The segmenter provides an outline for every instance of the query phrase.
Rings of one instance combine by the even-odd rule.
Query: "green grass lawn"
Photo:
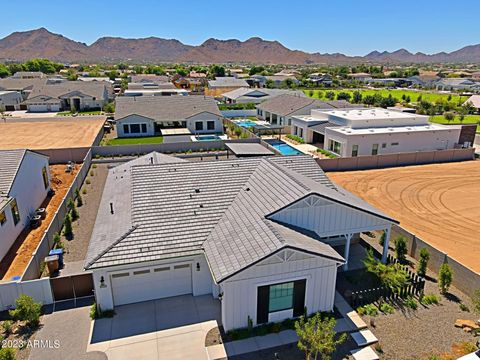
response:
[[[442,115],[437,115],[435,116],[431,116],[430,119],[431,122],[442,124],[473,124],[477,124],[477,133],[480,133],[480,115],[469,115],[465,116],[464,120],[460,121],[459,117],[457,116],[452,120],[450,122]]]
[[[363,96],[370,95],[374,95],[375,93],[379,93],[386,98],[390,94],[395,98],[401,101],[403,95],[409,96],[411,102],[417,102],[418,97],[421,95],[423,100],[434,102],[439,99],[446,101],[448,101],[450,94],[438,93],[432,92],[420,91],[397,89],[359,89]],[[305,94],[313,98],[322,100],[326,100],[325,95],[327,91],[332,91],[336,94],[340,92],[346,92],[352,94],[356,89],[335,89],[331,90],[327,89],[315,90],[310,90],[306,89],[308,90],[304,90]],[[468,96],[461,96],[452,94],[450,101],[456,104],[465,102],[468,98]],[[311,96],[309,92],[313,91],[313,95]]]
[[[128,145],[149,144],[158,144],[163,142],[163,137],[161,136],[153,136],[149,137],[143,137],[121,138],[117,138],[108,140],[107,145]]]
[[[76,113],[79,115],[77,116],[88,115],[101,115],[101,111],[99,110],[95,110],[97,111],[83,111]],[[70,111],[64,111],[56,114],[58,116],[71,116],[74,114]]]

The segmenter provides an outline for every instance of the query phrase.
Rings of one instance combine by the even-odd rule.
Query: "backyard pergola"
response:
[[[255,135],[264,135],[269,133],[273,133],[273,135],[278,134],[279,138],[282,133],[285,126],[281,125],[271,124],[267,125],[256,125],[252,126],[252,129]]]

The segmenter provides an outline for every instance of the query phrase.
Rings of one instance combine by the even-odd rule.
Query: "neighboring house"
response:
[[[165,75],[145,74],[139,74],[137,75],[131,75],[129,78],[129,82],[136,83],[146,82],[149,83],[154,83],[156,84],[161,83],[170,82],[170,80],[169,76]]]
[[[29,97],[28,96],[34,87],[45,85],[47,80],[45,79],[23,79],[10,77],[8,78],[0,79],[0,91],[14,91],[18,92],[22,95],[22,99],[25,100]],[[23,111],[27,109],[25,104],[21,104],[20,106]]]
[[[27,99],[24,103],[27,107],[29,112],[68,111],[73,110],[82,111],[102,109],[109,99],[109,90],[112,84],[103,82],[94,82],[68,81],[57,84],[48,84],[39,86],[35,86],[29,94]]]
[[[255,88],[256,87],[263,88],[267,86],[268,82],[270,82],[271,86],[275,88],[277,88],[281,86],[284,82],[284,81],[288,79],[292,81],[295,85],[299,85],[300,82],[292,75],[274,75],[270,76],[258,75],[255,75],[251,76],[251,80],[253,80]]]
[[[19,71],[15,73],[14,73],[12,77],[12,78],[19,79],[40,79],[48,77],[44,73],[35,71]]]
[[[176,89],[175,85],[173,83],[169,82],[158,82],[140,81],[142,82],[134,83],[128,83],[128,90],[148,90],[153,89],[151,90],[162,89]]]
[[[321,85],[330,86],[334,83],[333,82],[331,75],[327,74],[319,73],[313,73],[308,76],[309,81],[310,81],[317,85]]]
[[[478,111],[480,111],[480,95],[473,95],[466,101],[465,101],[464,105],[469,104],[473,107]]]
[[[350,79],[363,82],[368,82],[372,80],[373,79],[371,75],[367,73],[354,73],[346,75],[350,78]]]
[[[215,96],[220,96],[224,93],[230,91],[240,88],[248,88],[249,84],[243,79],[238,79],[234,77],[216,77],[216,80],[209,80],[208,83],[207,88],[205,88],[205,95],[212,96],[217,97]]]
[[[151,153],[109,170],[86,257],[85,269],[92,271],[97,305],[104,311],[121,305],[187,294],[195,296],[209,294],[221,300],[221,317],[224,330],[247,327],[249,322],[254,326],[264,323],[275,322],[309,313],[333,310],[338,266],[348,266],[350,244],[362,231],[386,230],[383,261],[386,261],[391,225],[397,222],[359,198],[334,185],[310,156],[252,158],[220,161],[191,162],[157,153]],[[341,256],[332,246],[343,248]]]
[[[411,82],[412,86],[428,88],[434,87],[436,83],[437,82],[441,79],[439,76],[435,75],[415,75],[417,76],[412,76],[406,79]]]
[[[407,87],[412,85],[414,83],[410,80],[405,78],[373,78],[367,82],[370,84],[377,84],[390,87]]]
[[[128,137],[151,136],[162,133],[162,129],[171,128],[181,128],[187,130],[186,133],[197,134],[204,134],[209,133],[214,134],[223,133],[223,127],[222,116],[214,99],[210,97],[198,96],[193,95],[191,96],[150,96],[132,97],[122,96],[116,98],[116,105],[115,118],[117,125],[117,137]]]
[[[436,90],[443,91],[467,90],[468,91],[480,91],[480,82],[478,82],[463,78],[445,78],[436,82],[435,85]]]
[[[479,81],[480,79],[480,72],[475,72],[471,74],[471,79],[477,81]]]
[[[0,150],[0,260],[4,257],[12,245],[25,227],[29,226],[29,222],[30,218],[41,205],[47,196],[50,186],[48,162],[48,157],[37,152],[26,150]]]
[[[256,106],[257,110],[257,116],[261,119],[267,121],[272,124],[288,126],[291,125],[292,116],[299,115],[305,115],[310,114],[310,109],[319,108],[330,109],[352,107],[353,105],[344,100],[336,101],[323,101],[317,100],[303,96],[299,96],[286,94],[287,95],[279,95]]]
[[[17,91],[0,91],[0,111],[10,111],[21,110],[20,105],[23,101],[24,100],[21,93]]]
[[[452,149],[459,146],[459,140],[462,126],[433,124],[428,121],[430,117],[406,112],[388,110],[380,108],[370,108],[366,109],[359,109],[327,110],[313,109],[309,116],[295,116],[292,120],[292,134],[302,137],[306,142],[322,144],[322,147],[342,157],[349,157],[407,152],[426,151]]]
[[[262,102],[273,98],[277,96],[286,94],[301,97],[307,97],[302,91],[289,90],[283,89],[277,89],[255,88],[240,88],[222,94],[223,100],[227,103],[233,104],[238,103],[253,103],[257,104]]]
[[[113,81],[108,77],[95,77],[83,76],[77,78],[77,81],[92,82],[101,82],[112,83],[113,85]]]

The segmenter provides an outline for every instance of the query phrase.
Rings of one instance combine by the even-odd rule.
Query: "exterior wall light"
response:
[[[220,292],[218,296],[218,298],[221,302],[223,298],[223,292]]]
[[[200,271],[200,265],[198,261],[196,264],[196,270],[199,271]]]
[[[105,283],[105,281],[104,276],[101,276],[100,283],[100,288],[106,288],[107,286]]]

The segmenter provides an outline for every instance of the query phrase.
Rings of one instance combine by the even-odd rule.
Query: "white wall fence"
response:
[[[67,204],[69,199],[74,197],[76,188],[80,190],[82,184],[88,173],[92,158],[91,151],[88,151],[84,159],[80,169],[75,176],[74,180],[52,219],[51,223],[45,231],[43,236],[40,242],[32,256],[21,278],[21,281],[37,279],[40,275],[41,264],[46,256],[47,256],[53,245],[53,238],[55,233],[59,233],[63,225],[64,218],[67,213]],[[0,284],[0,293],[2,290]]]
[[[28,281],[16,282],[0,283],[0,311],[10,310],[14,307],[16,299],[22,294],[30,296],[34,299],[35,302],[39,302],[44,305],[53,303],[53,297],[50,284],[50,278],[44,278]]]
[[[430,254],[430,259],[428,265],[429,269],[437,273],[443,263],[448,263],[454,271],[453,280],[453,285],[466,294],[471,296],[476,289],[480,289],[480,274],[476,272],[452,258],[447,254],[438,249],[401,227],[396,225],[392,226],[392,238],[402,235],[407,239],[408,245],[408,251],[409,255],[418,260],[420,251],[422,248],[426,248]]]
[[[250,116],[256,117],[257,113],[256,109],[251,110],[243,109],[238,109],[236,110],[222,110],[221,112],[222,116],[227,118],[244,117],[252,117]]]
[[[402,166],[452,162],[470,160],[474,160],[474,148],[467,148],[465,149],[455,149],[431,151],[413,152],[367,156],[349,157],[330,159],[317,159],[317,162],[324,171],[346,171],[375,169]]]

